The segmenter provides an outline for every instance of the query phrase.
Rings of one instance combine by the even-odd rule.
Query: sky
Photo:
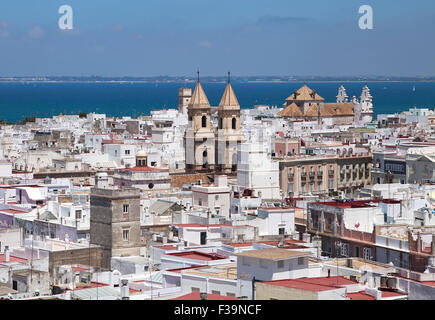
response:
[[[0,5],[0,76],[145,76],[195,76],[198,67],[205,76],[225,76],[228,71],[240,76],[260,75],[339,76],[377,75],[396,76],[435,76],[435,0],[327,0],[81,0],[1,0]],[[358,11],[361,5],[370,5],[373,9],[374,30],[361,30],[357,24],[362,15]],[[73,30],[61,30],[57,23],[61,16],[58,12],[60,5],[70,5],[73,10]]]

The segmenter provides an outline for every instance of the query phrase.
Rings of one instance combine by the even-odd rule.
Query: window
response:
[[[127,204],[123,204],[123,213],[128,213],[129,205]]]
[[[129,231],[128,229],[124,229],[122,234],[123,238],[123,241],[129,241]]]
[[[299,257],[298,260],[298,265],[304,265],[305,258],[303,257]]]
[[[202,201],[203,200],[199,199],[198,204],[200,206],[202,206]]]
[[[215,200],[219,200],[219,195],[215,195]]]
[[[227,291],[226,296],[231,297],[235,297],[235,293],[232,293],[228,292]]]
[[[195,287],[191,287],[191,291],[194,292],[198,292],[201,290],[199,288]]]
[[[349,244],[347,243],[342,243],[341,246],[341,255],[347,257],[349,256]]]
[[[363,258],[366,260],[372,260],[372,249],[368,247],[364,247],[363,250]]]
[[[245,266],[250,266],[249,261],[247,257],[242,257],[242,265]]]
[[[360,248],[359,247],[355,247],[355,257],[359,257],[360,255]]]
[[[211,293],[213,294],[220,295],[220,291],[214,290],[213,289]]]
[[[75,211],[76,219],[81,219],[82,217],[82,211],[81,210],[77,210]]]
[[[206,116],[202,116],[202,127],[205,128],[207,127],[207,117]]]
[[[125,155],[130,155],[130,150],[125,150]]]
[[[277,262],[278,269],[279,268],[283,268],[284,266],[284,261],[281,260]]]
[[[259,262],[261,268],[267,269],[268,266],[267,265],[266,260],[262,259],[260,259]]]
[[[333,179],[329,179],[329,189],[332,190],[334,189],[334,180]]]
[[[236,128],[236,118],[232,118],[232,129],[235,130]]]

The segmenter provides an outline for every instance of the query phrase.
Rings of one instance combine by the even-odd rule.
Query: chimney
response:
[[[9,246],[5,246],[4,253],[5,258],[4,259],[5,262],[9,262],[10,261],[10,257]]]

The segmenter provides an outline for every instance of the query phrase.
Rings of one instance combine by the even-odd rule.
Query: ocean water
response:
[[[46,117],[61,114],[77,114],[81,112],[92,112],[105,113],[109,116],[129,116],[149,115],[151,110],[157,110],[165,108],[176,108],[178,103],[178,88],[183,87],[193,88],[195,83],[44,83],[0,83],[0,120],[17,122],[29,116]],[[374,114],[400,112],[416,106],[420,108],[424,107],[432,109],[435,107],[435,82],[367,82],[373,96]],[[244,83],[232,81],[232,85],[242,108],[252,108],[254,104],[264,104],[281,106],[287,97],[295,90],[301,87],[304,83]],[[338,88],[342,83],[318,83],[314,82],[307,85],[315,90],[328,102],[335,102]],[[211,105],[217,106],[225,88],[225,83],[202,83]],[[352,83],[343,83],[350,98],[355,95],[359,98],[364,83]]]

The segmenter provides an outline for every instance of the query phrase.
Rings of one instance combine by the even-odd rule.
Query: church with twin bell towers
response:
[[[193,94],[187,107],[188,121],[188,126],[185,133],[185,145],[186,171],[212,172],[230,174],[235,173],[237,169],[237,149],[243,138],[240,121],[240,106],[230,81],[230,73],[228,73],[228,81],[218,107],[211,107],[200,81],[198,72],[198,79]],[[217,127],[215,130],[210,117],[217,112]]]

